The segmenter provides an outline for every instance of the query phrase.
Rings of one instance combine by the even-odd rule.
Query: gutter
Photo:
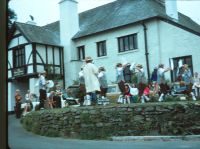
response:
[[[145,52],[146,62],[147,70],[148,84],[150,81],[150,75],[149,62],[149,53],[148,49],[147,36],[147,28],[144,22],[141,24],[143,25],[144,35],[145,48]]]

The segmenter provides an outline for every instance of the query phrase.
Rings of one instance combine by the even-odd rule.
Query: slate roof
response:
[[[165,19],[192,31],[200,36],[200,25],[199,25],[191,19],[183,14],[179,13],[179,19],[177,23],[171,18],[166,15],[164,6],[154,0],[118,0],[111,3],[106,4],[90,10],[83,12],[79,14],[79,24],[80,30],[74,35],[73,39],[75,39],[90,35],[101,32],[116,28],[146,20],[153,18],[158,18]],[[43,43],[47,44],[60,45],[60,39],[59,35],[60,31],[59,25],[59,21],[41,27],[22,23],[16,23],[17,27],[22,31],[29,41],[34,42]]]
[[[171,18],[166,15],[164,6],[154,0],[118,0],[111,3],[92,9],[79,14],[79,18],[80,30],[73,38],[77,38],[85,36],[107,30],[138,22],[144,20],[156,17],[159,17],[167,19],[173,21]],[[177,23],[184,26],[189,28],[199,33],[200,33],[200,26],[188,17],[180,13],[179,14],[179,20]]]
[[[17,29],[21,31],[21,32],[29,42],[33,42],[45,44],[61,46],[60,44],[59,29],[59,24],[55,23],[49,24],[51,25],[47,25],[44,27],[42,27],[34,25],[23,23],[16,22],[15,24]]]

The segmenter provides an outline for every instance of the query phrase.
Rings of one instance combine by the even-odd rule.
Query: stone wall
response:
[[[141,135],[179,135],[200,134],[200,102],[194,102],[173,102],[157,103],[153,103],[122,105],[87,107],[71,107],[59,109],[43,110],[30,113],[21,119],[21,122],[26,129],[33,132],[37,134],[48,136],[57,137],[55,136],[64,137],[86,139],[98,139],[107,138],[111,136],[118,136]]]

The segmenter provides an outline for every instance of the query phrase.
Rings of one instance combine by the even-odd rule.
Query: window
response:
[[[97,42],[97,55],[98,57],[105,56],[107,55],[106,50],[106,41],[99,41],[101,42]]]
[[[14,49],[13,52],[13,66],[16,67],[21,67],[25,65],[25,49],[23,48],[19,48],[21,49]]]
[[[84,60],[85,58],[85,47],[83,46],[81,46],[77,48],[78,52],[78,60]]]
[[[192,74],[193,74],[192,60],[192,56],[183,56],[185,57],[180,57],[172,58],[171,64],[172,62],[171,66],[173,65],[174,68],[172,72],[171,73],[172,81],[178,81],[178,73],[180,70],[179,71],[180,67],[184,64],[187,64],[190,69]]]
[[[118,39],[118,46],[119,52],[123,52],[133,50],[138,48],[137,41],[137,34],[133,34],[131,35],[120,37]]]

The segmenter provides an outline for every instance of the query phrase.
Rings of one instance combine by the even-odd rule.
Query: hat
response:
[[[116,67],[122,66],[122,63],[118,63],[117,62]]]
[[[125,64],[128,66],[129,66],[132,64],[130,63]]]
[[[136,67],[138,67],[142,68],[143,66],[141,64],[137,64]]]
[[[89,56],[85,58],[86,63],[88,61],[92,61],[93,59]]]
[[[159,64],[158,68],[159,66],[159,68],[164,67],[164,64]]]
[[[44,70],[40,73],[42,74],[46,74],[46,71]]]
[[[101,71],[105,71],[105,69],[102,65],[101,67],[99,67],[100,72]]]
[[[182,65],[186,68],[188,68],[188,64],[186,64]]]

